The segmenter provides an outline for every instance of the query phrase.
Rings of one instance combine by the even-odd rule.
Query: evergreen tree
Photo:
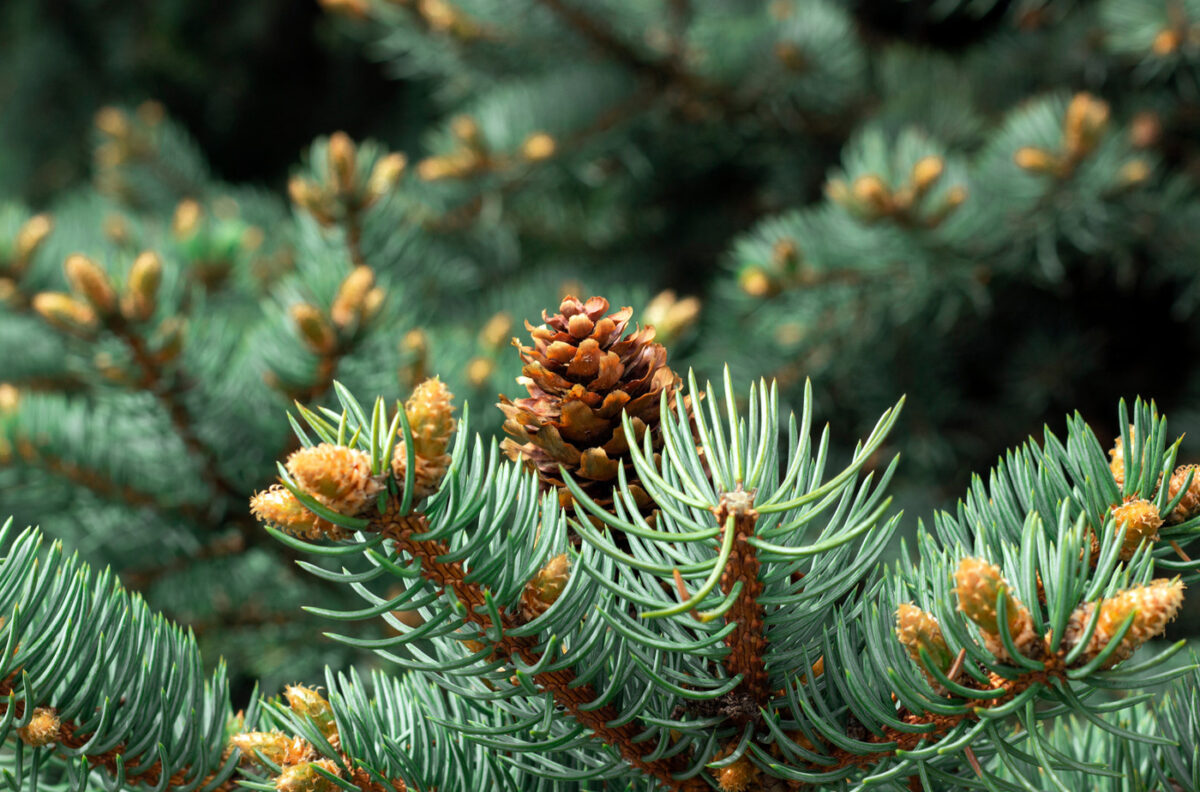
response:
[[[1187,550],[1200,522],[1200,481],[1152,403],[1138,401],[1093,431],[1078,412],[967,483],[956,472],[1014,442],[1031,417],[1113,401],[1133,388],[1179,401],[1197,385],[1184,363],[1196,346],[1195,88],[1200,5],[1131,2],[728,3],[541,0],[324,0],[349,35],[430,98],[434,120],[409,155],[337,132],[312,143],[282,194],[221,180],[158,102],[97,112],[92,185],[0,205],[0,488],[5,512],[48,531],[5,532],[0,578],[5,781],[12,787],[333,790],[853,789],[1197,789],[1195,707],[1200,681],[1176,644],[1157,643],[1195,572]],[[12,147],[0,152],[0,174],[28,174]],[[234,668],[205,677],[200,651]],[[891,492],[927,520],[904,519]]]

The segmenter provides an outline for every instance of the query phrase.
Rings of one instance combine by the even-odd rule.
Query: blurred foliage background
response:
[[[1111,438],[1118,397],[1154,397],[1179,433],[1200,430],[1196,375],[1200,200],[1200,4],[1194,0],[891,0],[738,2],[515,0],[250,0],[234,3],[9,0],[0,7],[0,300],[0,512],[42,526],[94,561],[110,564],[168,615],[195,626],[210,657],[228,656],[243,685],[261,678],[268,689],[352,658],[319,636],[320,620],[299,616],[298,605],[340,595],[292,571],[291,557],[255,528],[244,505],[288,446],[284,413],[293,399],[328,404],[335,376],[357,395],[402,398],[421,377],[439,373],[470,406],[475,430],[497,431],[496,394],[514,392],[520,364],[506,342],[565,293],[602,294],[657,326],[678,368],[716,379],[727,362],[737,379],[778,378],[784,400],[796,403],[807,376],[836,441],[858,436],[902,392],[910,399],[892,448],[904,455],[897,489],[910,520],[951,504],[1005,450],[1076,410]],[[62,268],[69,255],[82,252],[115,292],[108,314],[87,291],[87,267]],[[146,288],[147,250],[159,258],[147,312],[116,307]]]

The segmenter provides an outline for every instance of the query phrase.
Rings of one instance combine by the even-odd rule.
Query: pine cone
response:
[[[531,395],[513,401],[502,395],[498,406],[506,414],[504,450],[513,459],[523,459],[537,472],[544,486],[556,488],[564,507],[573,501],[558,470],[561,464],[592,499],[602,506],[610,507],[618,470],[625,465],[630,489],[644,514],[652,510],[653,503],[638,483],[629,460],[629,444],[621,425],[621,412],[629,413],[638,443],[649,429],[654,449],[662,448],[658,430],[660,397],[665,391],[671,399],[681,380],[666,364],[667,350],[654,342],[654,329],[648,326],[621,337],[633,313],[628,307],[607,316],[608,300],[595,296],[584,302],[568,295],[554,317],[543,312],[544,325],[536,328],[525,322],[535,342],[532,348],[515,343],[525,364],[521,381]]]

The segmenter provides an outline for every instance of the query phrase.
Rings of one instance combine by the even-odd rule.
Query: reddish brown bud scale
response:
[[[624,335],[633,312],[629,307],[608,315],[609,302],[596,296],[584,302],[568,295],[554,316],[543,313],[544,324],[537,328],[525,323],[534,340],[531,348],[518,344],[528,397],[512,400],[502,396],[499,407],[506,414],[504,451],[536,470],[545,487],[555,487],[564,506],[573,501],[558,470],[561,463],[595,502],[608,506],[618,469],[624,464],[633,494],[647,514],[653,507],[640,485],[629,461],[629,442],[621,426],[621,413],[628,413],[638,439],[650,430],[654,449],[662,446],[657,432],[660,394],[674,395],[680,380],[666,364],[667,350],[654,342],[654,329],[649,327]]]

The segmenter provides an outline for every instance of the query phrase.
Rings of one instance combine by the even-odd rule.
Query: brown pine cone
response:
[[[594,501],[610,508],[618,470],[624,465],[630,488],[644,514],[654,505],[640,486],[629,458],[629,445],[621,425],[622,412],[629,413],[638,443],[649,429],[655,451],[663,444],[658,432],[660,396],[665,392],[671,400],[681,380],[666,364],[667,350],[653,341],[654,329],[648,326],[622,337],[633,311],[627,307],[607,316],[608,301],[596,296],[583,302],[570,295],[561,302],[558,315],[543,314],[544,325],[536,328],[525,322],[535,345],[527,348],[514,339],[524,363],[522,382],[531,395],[513,401],[502,395],[499,406],[506,416],[504,430],[510,437],[501,444],[511,459],[522,459],[537,472],[544,486],[556,488],[564,507],[573,501],[558,470],[561,464]]]

